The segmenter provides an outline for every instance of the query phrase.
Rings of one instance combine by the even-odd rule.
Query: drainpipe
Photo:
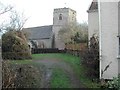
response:
[[[102,55],[102,44],[101,46],[102,42],[102,36],[101,23],[101,0],[98,0],[98,11],[99,23],[99,61],[100,59],[99,66],[99,73],[100,71],[99,76],[100,80],[102,78],[101,73],[101,69],[102,71],[101,67],[101,63]]]

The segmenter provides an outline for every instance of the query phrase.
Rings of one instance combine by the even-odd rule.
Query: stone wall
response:
[[[55,48],[64,49],[65,47],[64,43],[62,42],[58,36],[59,31],[61,28],[66,26],[71,23],[76,22],[76,11],[73,10],[69,8],[57,8],[59,9],[54,9],[53,16],[53,32],[55,35]],[[59,17],[61,13],[62,18],[60,21]]]

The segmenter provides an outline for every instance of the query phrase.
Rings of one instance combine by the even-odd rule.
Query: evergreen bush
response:
[[[30,49],[28,45],[27,41],[23,33],[21,32],[23,31],[10,31],[8,32],[4,34],[3,33],[2,40],[2,58],[5,59],[9,59],[16,60],[19,59],[17,60],[22,59],[30,59],[31,58],[31,54]]]

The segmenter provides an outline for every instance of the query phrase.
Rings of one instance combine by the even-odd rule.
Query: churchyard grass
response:
[[[91,88],[98,88],[99,86],[99,84],[95,82],[91,82],[93,81],[91,80],[85,76],[85,73],[87,70],[88,69],[81,64],[81,60],[80,57],[77,57],[69,54],[63,53],[55,53],[53,54],[33,54],[33,58],[34,60],[48,58],[57,58],[62,60],[66,62],[67,63],[69,63],[79,77],[79,78],[82,84],[83,83],[86,87]]]
[[[68,77],[65,73],[64,70],[58,68],[54,68],[53,71],[52,77],[50,83],[51,88],[67,88],[65,87],[70,88],[71,87],[69,78]]]
[[[82,66],[80,57],[77,57],[69,54],[63,53],[54,53],[50,54],[46,53],[47,54],[33,54],[32,56],[32,60],[19,60],[11,61],[12,64],[30,64],[35,66],[37,66],[35,65],[40,66],[39,63],[36,63],[35,60],[44,60],[46,58],[51,59],[49,58],[53,59],[51,58],[59,59],[65,62],[71,66],[74,70],[76,74],[79,78],[80,82],[87,88],[98,88],[99,84],[95,83],[97,82],[92,82],[92,80],[91,80],[87,77],[85,75],[86,70],[87,72],[87,68],[86,68],[83,66]],[[67,87],[71,86],[69,84],[69,80],[63,71],[64,70],[62,70],[57,68],[53,70],[53,75],[51,75],[56,77],[52,77],[51,81],[50,82],[51,87],[57,87],[63,83],[65,84],[61,87]],[[61,76],[61,75],[65,77],[63,79]],[[61,82],[58,82],[59,81]]]

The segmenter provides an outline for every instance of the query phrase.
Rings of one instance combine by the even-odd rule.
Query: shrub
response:
[[[115,78],[115,76],[112,81],[108,81],[107,84],[108,82],[108,88],[114,88],[114,90],[120,90],[120,74],[119,76]]]
[[[41,83],[41,79],[43,75],[42,71],[41,69],[43,68],[38,69],[38,68],[31,65],[25,64],[27,65],[15,64],[14,65],[12,64],[7,60],[5,61],[3,61],[3,68],[2,73],[3,71],[2,76],[2,87],[3,89],[8,88],[40,88],[42,84]]]
[[[26,39],[24,35],[21,31],[10,31],[6,33],[2,36],[2,58],[5,59],[15,59],[13,60],[20,59],[27,59],[31,58],[31,53]]]
[[[14,70],[12,69],[10,69],[10,65],[8,61],[3,61],[2,64],[2,88],[11,88],[9,87],[14,88],[16,87],[14,87],[14,83],[16,76],[16,74]]]
[[[99,78],[99,44],[97,38],[96,39],[93,35],[90,40],[89,48],[83,51],[81,55],[82,57],[82,62],[84,66],[88,68],[88,71],[87,69],[86,75],[91,78]]]
[[[103,82],[101,84],[101,88],[105,88],[105,90],[110,90],[108,89],[116,90],[120,90],[120,75],[119,73],[118,77],[113,77],[113,79],[112,80],[106,81],[103,79],[102,80]]]
[[[14,69],[17,74],[16,73],[15,86],[17,88],[40,88],[41,87],[41,83],[42,73],[38,68],[31,65],[17,65],[11,68],[15,68]]]

